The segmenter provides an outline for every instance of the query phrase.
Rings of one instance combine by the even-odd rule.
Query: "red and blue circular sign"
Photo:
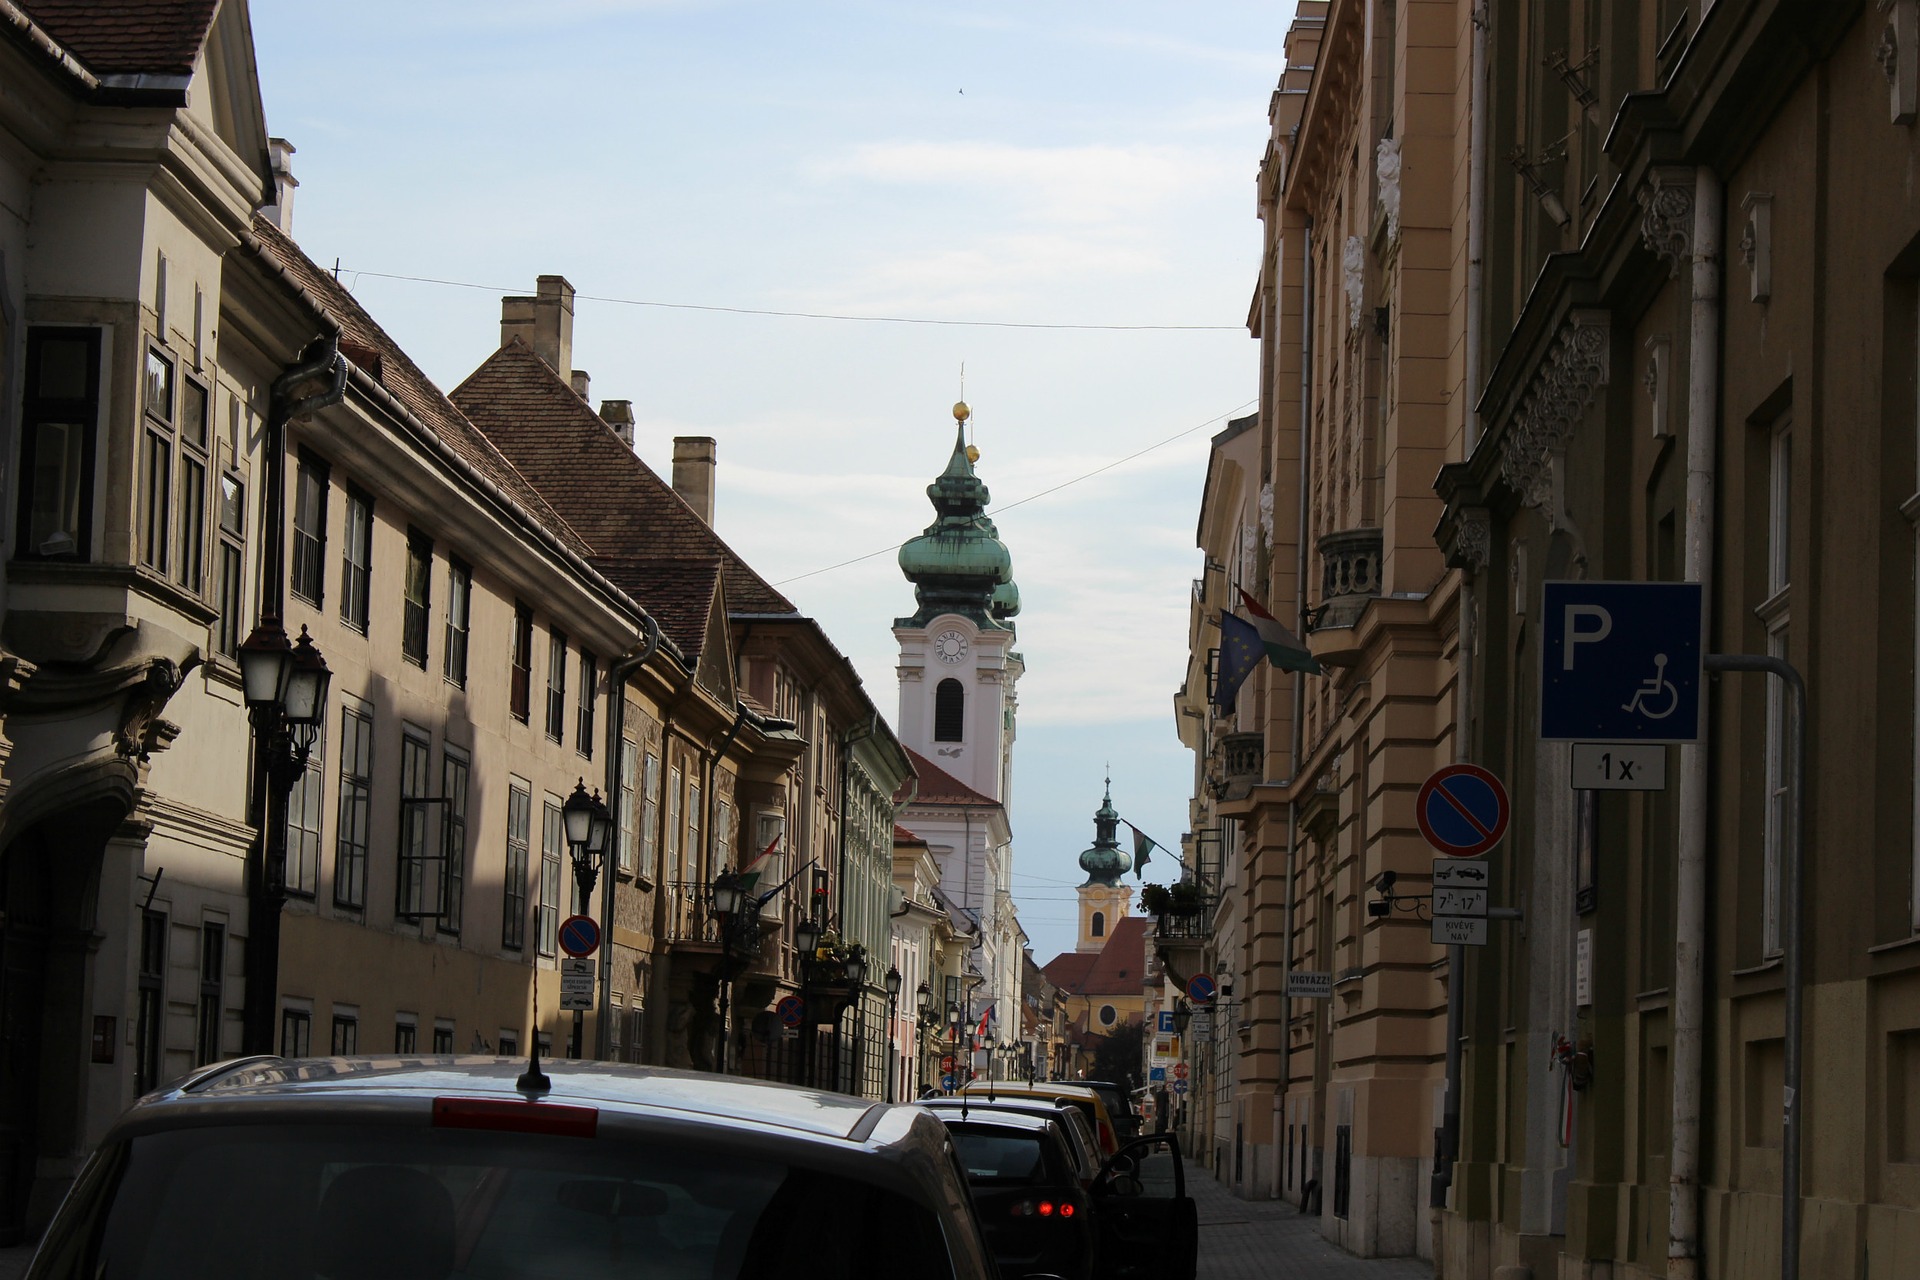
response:
[[[1212,977],[1205,974],[1194,974],[1187,984],[1187,996],[1195,1002],[1209,1002],[1214,998],[1216,986]]]
[[[1509,796],[1497,776],[1482,767],[1470,764],[1453,764],[1435,771],[1422,786],[1416,800],[1416,820],[1423,836],[1433,848],[1447,856],[1475,857],[1494,847],[1504,835],[1510,818]]]
[[[586,958],[594,954],[599,947],[601,935],[599,925],[591,917],[584,915],[574,915],[565,920],[559,927],[558,939],[561,949],[569,956],[575,958]]]
[[[783,1025],[787,1027],[798,1027],[804,1019],[805,1003],[798,995],[787,995],[776,1004],[776,1014]]]

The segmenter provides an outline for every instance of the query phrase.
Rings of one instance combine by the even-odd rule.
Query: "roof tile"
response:
[[[190,75],[218,6],[218,0],[20,0],[19,7],[53,39],[90,71],[99,76],[136,73]]]

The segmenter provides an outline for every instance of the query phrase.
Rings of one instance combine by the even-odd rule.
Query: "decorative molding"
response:
[[[1671,338],[1665,334],[1653,334],[1646,339],[1647,362],[1642,382],[1652,402],[1652,433],[1657,440],[1672,437],[1670,385]]]
[[[1491,515],[1486,507],[1467,507],[1459,512],[1455,560],[1458,566],[1478,571],[1486,569],[1491,564]]]
[[[1872,53],[1889,85],[1889,119],[1896,125],[1912,125],[1920,111],[1920,0],[1877,0],[1878,11],[1883,15],[1884,26]]]
[[[1553,457],[1561,452],[1592,403],[1598,388],[1609,383],[1609,314],[1601,309],[1572,311],[1510,424],[1502,444],[1501,473],[1526,506],[1542,507],[1553,495]]]
[[[1261,487],[1258,504],[1260,526],[1266,547],[1271,548],[1273,544],[1274,528],[1274,491],[1270,482]]]
[[[1750,192],[1742,200],[1742,209],[1746,216],[1739,247],[1742,262],[1748,267],[1750,279],[1750,300],[1759,304],[1770,301],[1771,283],[1771,206],[1773,198],[1770,193]]]
[[[1388,242],[1396,242],[1400,235],[1402,158],[1399,139],[1389,137],[1381,140],[1376,149],[1376,178],[1378,183],[1380,204],[1386,218]]]
[[[1349,331],[1357,333],[1361,326],[1363,309],[1365,252],[1364,243],[1358,235],[1350,235],[1345,242],[1342,255],[1343,285],[1348,304]]]
[[[1695,170],[1685,166],[1660,166],[1651,171],[1648,184],[1639,191],[1637,198],[1644,211],[1641,228],[1642,239],[1653,252],[1669,265],[1669,278],[1677,278],[1691,257]]]

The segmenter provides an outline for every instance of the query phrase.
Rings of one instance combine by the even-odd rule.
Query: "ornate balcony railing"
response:
[[[1310,630],[1317,631],[1354,626],[1370,600],[1381,594],[1382,530],[1376,527],[1337,531],[1322,536],[1317,543],[1322,561],[1321,602],[1311,615]]]
[[[1214,742],[1207,772],[1216,798],[1233,800],[1244,797],[1261,779],[1264,769],[1264,735],[1258,731],[1219,735]]]
[[[661,887],[665,897],[665,936],[668,943],[699,943],[719,947],[722,941],[721,922],[712,909],[712,890],[709,884],[697,881],[668,881]],[[748,911],[735,918],[730,942],[734,956],[744,958],[756,956],[761,952],[762,933],[758,922],[763,918],[758,911]]]

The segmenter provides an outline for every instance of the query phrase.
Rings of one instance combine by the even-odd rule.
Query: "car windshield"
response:
[[[1044,1148],[1038,1135],[956,1128],[953,1132],[953,1142],[970,1180],[978,1184],[999,1185],[1031,1185],[1045,1182],[1047,1173]]]
[[[902,1273],[947,1277],[953,1273],[934,1214],[890,1191],[820,1171],[677,1142],[638,1142],[414,1127],[305,1124],[201,1127],[140,1136],[104,1155],[107,1163],[78,1189],[32,1275],[97,1280],[303,1277],[375,1280],[379,1277],[478,1280],[585,1280],[616,1275],[674,1280],[882,1280]]]

